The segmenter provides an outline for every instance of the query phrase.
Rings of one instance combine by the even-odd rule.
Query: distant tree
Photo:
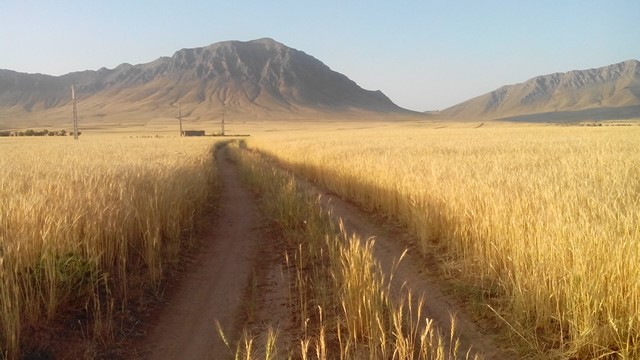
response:
[[[66,132],[67,134],[66,129],[65,131],[64,129],[60,131],[60,136],[66,136]]]

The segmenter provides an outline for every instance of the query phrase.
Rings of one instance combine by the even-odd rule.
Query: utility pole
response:
[[[225,112],[226,106],[225,108],[225,104],[223,101],[222,121],[221,124],[221,135],[224,136],[225,134],[225,127],[224,129],[225,121]]]
[[[180,127],[180,137],[184,136],[183,135],[182,121],[181,110],[181,105],[179,105],[179,116],[178,116]]]
[[[74,130],[73,131],[75,140],[78,140],[79,132],[78,128],[77,111],[76,103],[75,88],[74,84],[72,82],[71,91],[72,98],[73,116],[73,126]]]

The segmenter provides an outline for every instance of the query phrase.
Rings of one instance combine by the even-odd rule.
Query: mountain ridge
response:
[[[123,119],[172,119],[181,110],[183,115],[192,119],[206,121],[220,118],[222,113],[241,119],[291,119],[358,116],[362,115],[383,117],[393,115],[448,119],[528,121],[572,121],[640,118],[640,62],[633,59],[602,67],[541,75],[516,84],[502,86],[495,90],[440,111],[419,113],[399,107],[380,91],[365,90],[346,76],[334,71],[314,57],[269,38],[248,41],[231,40],[194,48],[184,48],[146,63],[136,64],[123,63],[112,69],[84,70],[56,76],[37,73],[32,74],[0,69],[0,128],[20,127],[37,118],[52,126],[69,121],[70,85],[75,83],[81,119],[91,122],[119,122]]]
[[[640,62],[632,59],[611,65],[583,70],[575,70],[538,76],[521,83],[502,86],[491,92],[468,100],[443,110],[439,114],[446,117],[457,118],[489,118],[507,120],[535,114],[546,114],[553,118],[590,119],[589,110],[594,109],[598,114],[598,119],[617,118],[622,111],[626,114],[624,118],[628,117],[628,110],[640,105]],[[566,113],[574,114],[568,117]]]

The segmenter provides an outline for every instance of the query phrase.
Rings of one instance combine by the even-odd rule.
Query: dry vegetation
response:
[[[420,247],[426,252],[436,251],[446,257],[446,268],[452,277],[463,279],[467,294],[487,312],[492,313],[503,322],[515,345],[530,354],[539,354],[546,358],[639,358],[640,354],[640,170],[640,130],[636,128],[566,128],[540,127],[496,127],[444,129],[398,128],[284,134],[266,134],[249,142],[249,146],[269,154],[283,164],[364,207],[400,220],[420,239]]]
[[[237,345],[228,344],[236,358],[255,359],[306,358],[315,359],[438,359],[479,358],[460,348],[453,325],[451,334],[441,334],[430,319],[423,319],[421,302],[416,307],[408,290],[402,299],[391,299],[385,277],[372,254],[372,240],[364,240],[346,234],[339,224],[333,224],[317,201],[301,190],[292,175],[277,168],[273,163],[257,153],[241,150],[236,147],[232,155],[239,162],[249,185],[261,194],[262,209],[275,227],[287,240],[283,255],[286,260],[288,277],[291,281],[288,298],[293,320],[297,320],[296,340],[284,345],[278,337],[278,329],[270,329],[266,335],[247,332]],[[268,337],[257,342],[259,336]],[[262,343],[263,347],[258,348],[256,343]]]
[[[250,148],[257,149],[292,171],[303,175],[362,207],[397,220],[419,239],[418,249],[442,256],[444,269],[481,318],[489,316],[503,324],[505,334],[522,353],[543,358],[640,358],[640,129],[636,127],[573,128],[544,126],[519,127],[431,128],[406,124],[365,129],[264,132],[247,140]],[[211,141],[206,139],[127,139],[77,142],[53,137],[44,139],[8,139],[0,144],[0,278],[0,357],[16,358],[25,332],[74,308],[83,312],[82,324],[95,342],[107,340],[114,331],[112,312],[124,307],[138,285],[155,286],[177,257],[197,219],[216,191]],[[294,179],[260,154],[234,147],[234,155],[245,170],[249,184],[260,193],[264,211],[287,240],[286,256],[291,284],[289,295],[300,335],[283,350],[276,330],[270,331],[262,349],[249,332],[236,348],[236,356],[250,358],[386,358],[442,359],[465,356],[466,349],[457,349],[455,335],[440,334],[430,322],[416,322],[420,317],[411,300],[391,300],[369,242],[347,236],[321,212],[317,202],[302,195]]]
[[[0,146],[0,225],[0,357],[16,358],[29,330],[72,310],[83,314],[79,321],[84,334],[94,341],[108,341],[114,332],[113,312],[126,306],[131,297],[139,294],[139,288],[156,286],[184,246],[199,214],[209,206],[216,191],[212,144],[210,140],[182,139],[143,139],[91,140],[75,142],[70,139],[6,139]]]

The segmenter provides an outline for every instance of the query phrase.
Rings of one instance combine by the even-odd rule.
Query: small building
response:
[[[205,131],[203,130],[184,130],[186,131],[182,131],[182,136],[205,136]]]

